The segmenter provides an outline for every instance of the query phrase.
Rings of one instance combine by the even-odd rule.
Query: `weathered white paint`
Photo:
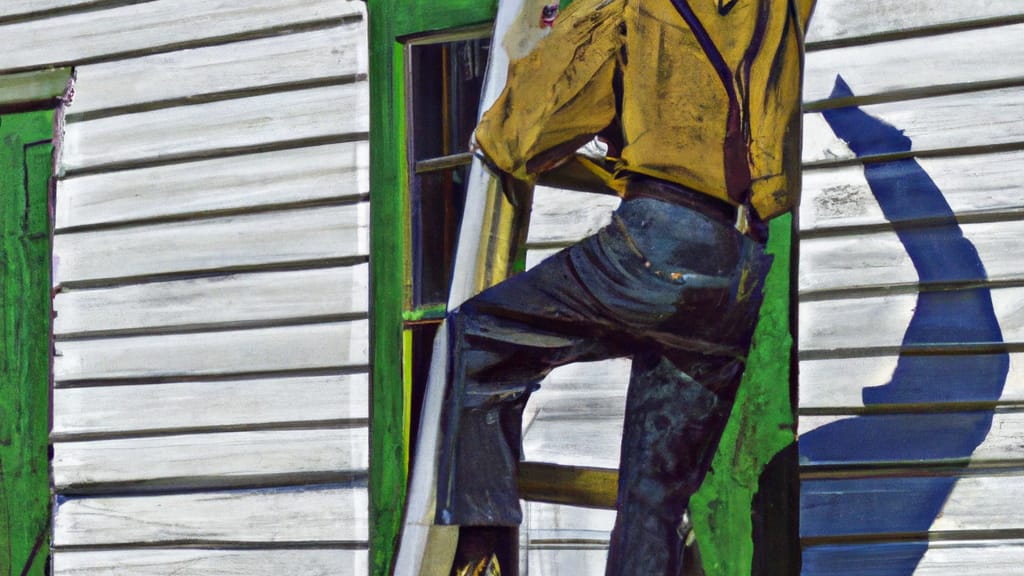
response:
[[[231,275],[129,285],[110,288],[64,291],[55,296],[54,305],[57,315],[54,321],[54,333],[59,336],[68,334],[83,335],[97,331],[144,330],[251,323],[292,319],[317,318],[364,313],[368,310],[368,272],[366,263],[344,267]]]
[[[87,489],[93,485],[130,484],[134,487],[173,486],[177,489],[218,486],[242,486],[272,482],[276,476],[308,477],[317,475],[365,472],[368,466],[368,431],[366,427],[334,429],[251,431],[177,435],[55,443],[51,477],[58,491]]]
[[[104,435],[130,433],[151,433],[251,426],[297,425],[312,426],[319,422],[334,422],[368,419],[368,376],[363,373],[342,375],[156,384],[60,388],[53,390],[54,421],[51,438],[57,441],[88,435]]]
[[[912,150],[930,152],[962,147],[980,147],[1021,142],[1024,138],[1024,87],[1009,88],[862,106],[864,112],[901,129],[912,141]],[[833,146],[822,147],[820,143],[831,136],[812,133],[816,130],[830,130],[824,122],[811,122],[806,119],[820,114],[805,114],[803,161],[821,163],[855,158],[853,153],[838,154]],[[851,83],[852,92],[857,95],[859,87]]]
[[[597,544],[607,543],[615,518],[615,511],[539,502],[527,502],[523,506],[524,518],[523,527],[530,542],[545,541],[550,544],[572,540],[586,540]]]
[[[368,106],[367,81],[309,89],[280,92],[263,95],[134,113],[78,122],[69,122],[66,127],[61,170],[69,171],[106,165],[117,165],[212,153],[219,150],[245,148],[289,141],[368,132]]]
[[[365,21],[359,20],[324,30],[151,55],[139,58],[81,66],[77,68],[76,97],[67,111],[70,118],[82,113],[223,92],[279,86],[300,82],[365,73],[368,67],[365,40]]]
[[[1001,412],[997,411],[994,415],[989,433],[984,440],[969,457],[971,464],[977,466],[1005,464],[1009,462],[1018,463],[1024,461],[1024,454],[1019,447],[1024,439],[1024,413],[1016,412]],[[859,417],[850,415],[814,416],[803,415],[799,419],[799,433],[803,435],[821,427],[835,422],[848,420]],[[824,466],[839,464],[856,464],[871,465],[883,463],[891,464],[902,462],[889,459],[867,458],[854,458],[838,460],[803,458],[800,464],[805,467]],[[916,415],[906,415],[907,424],[912,422]],[[892,442],[898,442],[900,438],[894,437]],[[969,458],[965,455],[961,460]],[[937,459],[929,461],[937,462]]]
[[[86,6],[98,0],[7,0],[0,8],[0,18],[19,15],[24,17],[31,14],[37,17],[45,17],[47,12],[56,9],[78,7]]]
[[[178,543],[219,543],[358,542],[367,540],[367,493],[364,487],[321,487],[207,492],[145,496],[71,498],[58,505],[55,513],[54,540],[57,547],[101,545]]]
[[[67,178],[58,181],[55,221],[56,229],[170,217],[180,217],[269,206],[352,198],[369,193],[369,147],[366,141],[353,142],[262,153]]]
[[[1019,529],[1024,510],[1024,478],[1014,473],[996,476],[969,476],[959,479],[931,528],[933,532],[968,530],[986,530]]]
[[[855,46],[807,53],[804,86],[804,101],[811,102],[829,99],[837,73],[852,87],[857,96],[879,95],[895,91],[909,91],[954,85],[959,89],[968,89],[972,84],[1024,77],[1024,44],[1018,40],[1024,32],[1024,24],[1004,26]],[[987,50],[987,46],[1000,46],[998,53]]]
[[[368,358],[368,322],[354,321],[258,329],[66,341],[57,344],[53,373],[57,385],[66,380],[96,380],[165,377],[184,378],[201,375],[223,375],[267,371],[329,369],[366,365]]]
[[[576,241],[596,232],[610,221],[611,213],[621,201],[618,197],[608,195],[557,189],[539,185],[534,191],[534,208],[531,214],[528,242],[533,244],[557,242],[562,243]]]
[[[813,43],[826,40],[849,39],[884,33],[919,30],[944,25],[965,23],[1016,16],[1022,12],[1018,0],[986,0],[982,2],[964,2],[957,0],[905,0],[897,2],[880,2],[873,0],[819,0],[816,4],[814,13],[807,34],[807,39],[813,49]],[[981,49],[991,49],[990,45]]]
[[[802,294],[825,289],[917,284],[918,276],[895,232],[885,231],[843,236],[808,239],[801,242],[799,289]],[[973,243],[978,252],[990,280],[1020,279],[1024,274],[1017,256],[1024,248],[1024,221],[1011,220],[989,223],[972,223],[960,225],[964,236]]]
[[[366,576],[368,568],[368,553],[364,550],[326,549],[298,549],[242,550],[199,548],[174,548],[170,549],[134,549],[91,551],[58,551],[54,556],[54,576],[108,576],[112,574],[130,574],[134,576],[199,576],[213,574],[225,576],[278,576],[297,573],[310,576]]]
[[[611,469],[618,469],[624,409],[624,395],[609,399],[604,402],[594,402],[588,405],[593,409],[598,409],[602,414],[575,415],[568,417],[536,418],[531,425],[531,433],[524,440],[524,457],[531,462],[540,462]],[[600,417],[610,412],[611,417]]]
[[[192,220],[145,226],[134,226],[99,231],[59,234],[54,237],[55,270],[54,285],[66,282],[102,280],[158,274],[211,271],[242,266],[246,267],[364,256],[368,254],[368,203],[364,203]]]
[[[800,305],[799,343],[801,352],[838,350],[871,347],[900,346],[918,300],[916,293],[887,296],[805,302]],[[1024,337],[1024,287],[991,289],[991,294],[995,315],[1001,329],[1004,342],[1011,343],[1021,342]]]
[[[520,574],[532,576],[576,576],[584,574],[600,574],[604,572],[607,555],[607,547],[600,545],[590,547],[558,545],[530,544],[528,549],[522,551],[521,566]]]
[[[1021,181],[1019,167],[1024,160],[1024,151],[929,158],[920,158],[916,160],[942,193],[952,210],[959,216],[974,216],[998,214],[1014,215],[1024,211],[1024,185]],[[803,196],[800,208],[800,226],[803,231],[815,231],[844,226],[875,225],[887,222],[867,183],[862,165],[805,170],[803,174]]]
[[[358,17],[364,9],[361,3],[331,0],[255,0],[241,4],[228,0],[153,0],[124,6],[0,26],[0,37],[5,39],[4,59],[0,61],[0,71],[73,62],[138,51],[150,52],[167,51],[206,40],[241,35],[253,35],[261,31],[280,30],[289,26],[308,25],[345,17]]]
[[[937,541],[929,542],[927,551],[914,572],[914,576],[947,576],[951,574],[969,574],[973,576],[1005,576],[1017,573],[1024,564],[1024,540],[1016,539],[1002,540],[960,541]]]
[[[840,411],[849,411],[864,407],[862,392],[865,388],[881,386],[890,381],[898,360],[896,355],[885,355],[857,358],[806,360],[800,362],[799,406],[803,409],[828,409]],[[1024,403],[1024,354],[1011,352],[1009,371],[1000,401],[1007,403]]]

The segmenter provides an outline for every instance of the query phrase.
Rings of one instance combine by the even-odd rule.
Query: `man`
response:
[[[767,220],[792,209],[799,198],[800,94],[804,29],[814,0],[576,0],[531,54],[511,64],[507,88],[482,119],[475,134],[477,147],[496,170],[529,186],[540,173],[556,167],[597,134],[608,137],[619,154],[607,183],[624,197],[607,228],[473,298],[449,314],[449,378],[438,481],[437,522],[467,526],[515,526],[521,521],[516,485],[523,407],[538,383],[554,366],[630,355],[633,359],[624,424],[616,521],[605,574],[680,574],[683,544],[678,529],[689,500],[705,476],[735,398],[758,315],[763,281],[771,261],[763,252]],[[505,185],[505,192],[518,205],[521,186]]]

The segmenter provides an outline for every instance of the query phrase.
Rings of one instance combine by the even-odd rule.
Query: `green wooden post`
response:
[[[0,115],[0,302],[2,306],[2,351],[0,355],[0,574],[44,575],[49,545],[49,491],[48,456],[50,349],[50,272],[49,177],[51,173],[53,110]]]

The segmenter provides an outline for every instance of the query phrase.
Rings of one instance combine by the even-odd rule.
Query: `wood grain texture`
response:
[[[807,34],[807,41],[812,49],[816,42],[854,39],[872,35],[919,30],[928,28],[1019,16],[1022,12],[1020,4],[1014,0],[989,0],[978,3],[967,3],[954,0],[909,0],[891,3],[868,0],[818,0]]]
[[[368,360],[367,321],[354,321],[260,329],[87,340],[66,341],[58,344],[53,369],[54,378],[58,386],[62,381],[149,378],[184,378],[200,375],[224,375],[266,371],[309,370],[323,370],[366,365]]]
[[[37,14],[41,17],[45,17],[46,12],[57,9],[87,6],[98,1],[96,0],[7,0],[0,9],[0,18],[5,18],[18,15]]]
[[[615,511],[541,502],[524,502],[523,506],[524,518],[522,529],[531,546],[539,541],[551,544],[583,540],[598,544],[607,543],[615,518]]]
[[[139,58],[81,66],[77,68],[75,97],[67,112],[70,119],[82,113],[170,100],[191,99],[210,94],[256,88],[264,88],[368,73],[365,39],[365,21],[351,21],[329,29],[152,55]]]
[[[944,157],[918,158],[917,162],[939,189],[952,210],[960,217],[991,217],[1004,214],[1011,217],[1024,211],[1024,203],[1021,199],[1024,187],[1019,176],[1019,167],[1024,160],[1024,151]],[[884,224],[886,220],[870,189],[861,166],[847,166],[807,170],[803,171],[803,194],[800,207],[800,224],[802,232],[821,231],[843,227]]]
[[[243,5],[227,0],[157,0],[106,9],[15,23],[0,26],[0,36],[6,39],[4,58],[0,63],[0,71],[78,62],[129,53],[166,51],[171,49],[239,35],[251,35],[264,30],[279,30],[284,27],[308,25],[348,17],[359,17],[364,9],[360,3],[325,0],[256,0]]]
[[[1024,45],[1018,40],[1024,31],[1024,25],[1016,24],[982,29],[811,52],[807,54],[803,97],[806,103],[829,100],[837,72],[852,86],[857,97],[875,96],[893,92],[932,90],[941,86],[968,89],[973,85],[1007,79],[1024,79]],[[812,21],[817,22],[817,13]]]
[[[232,550],[200,548],[150,549],[120,549],[97,551],[59,551],[54,556],[54,576],[106,576],[112,574],[129,574],[133,576],[201,576],[212,574],[227,576],[277,576],[296,573],[311,576],[364,576],[367,569],[367,554],[365,550],[317,549]]]
[[[614,196],[558,189],[539,185],[534,192],[534,202],[531,214],[529,234],[527,240],[529,244],[569,243],[583,238],[594,233],[610,221],[611,213],[620,203],[620,199]]]
[[[858,358],[804,360],[800,361],[800,408],[810,410],[821,410],[825,409],[848,413],[864,407],[863,393],[865,389],[884,385],[890,381],[899,358],[893,354]],[[1024,402],[1024,353],[1009,353],[1009,372],[999,401],[1008,404],[1019,404]]]
[[[890,478],[884,477],[832,480],[804,480],[801,485],[802,498],[801,537],[822,537],[835,535],[886,534],[926,531],[952,538],[963,532],[982,533],[1001,530],[1019,530],[1021,526],[1021,510],[1024,505],[1024,482],[1015,474],[986,476],[980,475],[957,478],[949,490],[946,478],[916,477]],[[941,512],[928,524],[920,515],[921,506],[939,506]]]
[[[366,81],[311,89],[280,92],[256,96],[134,113],[79,122],[69,122],[66,127],[61,169],[68,172],[88,168],[130,165],[134,163],[207,155],[219,150],[245,149],[278,142],[366,133],[368,129],[368,98]]]
[[[60,234],[54,238],[54,252],[57,259],[54,283],[106,280],[163,274],[222,270],[226,268],[248,267],[365,256],[368,252],[368,202],[356,204],[194,220],[145,226],[134,226],[100,231]]]
[[[66,498],[57,508],[54,522],[54,544],[59,553],[62,546],[106,546],[130,544],[190,543],[194,544],[243,543],[305,543],[309,542],[346,543],[366,542],[367,534],[367,493],[365,487],[326,486],[318,487],[209,492],[145,496]]]
[[[55,102],[64,94],[71,76],[71,68],[60,68],[49,70],[6,75],[0,76],[0,108],[15,105],[33,102]]]
[[[342,429],[284,430],[193,434],[55,443],[52,464],[54,486],[59,493],[114,485],[121,494],[136,488],[171,487],[175,490],[216,487],[242,487],[274,482],[276,478],[317,478],[322,481],[333,476],[337,479],[365,472],[368,466],[368,430],[364,427]]]
[[[989,540],[942,541],[836,545],[814,546],[805,550],[803,572],[804,576],[874,576],[885,573],[910,562],[916,562],[912,576],[946,576],[950,574],[967,574],[982,576],[1004,576],[1017,573],[1024,558],[1024,543],[1019,539]],[[924,555],[920,558],[920,551],[925,548]]]
[[[1024,439],[1024,413],[996,411],[994,415],[989,412],[992,418],[991,427],[987,435],[971,454],[966,454],[951,458],[930,458],[904,459],[895,457],[891,454],[875,454],[863,453],[845,454],[841,457],[819,457],[815,454],[805,455],[800,462],[805,471],[823,466],[844,465],[872,466],[882,464],[919,464],[923,462],[939,463],[943,462],[956,463],[967,461],[976,466],[1007,465],[1015,463],[1024,463],[1024,455],[1019,447]],[[906,436],[892,436],[890,442],[908,441],[918,429],[925,430],[934,425],[934,419],[927,424],[919,414],[905,414],[897,417],[887,416],[801,416],[799,420],[799,432],[801,436],[837,422],[848,421],[854,418],[859,419],[870,429],[872,422],[884,418],[899,422]],[[957,430],[959,424],[972,421],[981,412],[963,413],[943,413],[948,429]],[[962,432],[965,436],[972,432],[965,428]],[[863,438],[863,442],[871,442],[873,438]],[[934,430],[937,434],[947,430]],[[929,447],[921,446],[922,451]]]
[[[916,152],[932,152],[965,147],[989,147],[1004,144],[1018,144],[1024,139],[1024,87],[1009,88],[862,106],[863,112],[899,128],[912,140],[912,150]],[[850,160],[856,157],[845,145],[838,145],[836,137],[822,120],[808,120],[821,113],[805,113],[803,162],[826,164],[840,160]],[[853,93],[858,94],[861,87],[850,83]]]
[[[868,347],[897,347],[902,345],[908,324],[919,302],[916,294],[898,294],[900,295],[805,302],[800,305],[799,343],[801,352],[846,350]],[[991,294],[995,315],[1001,329],[1004,342],[1012,344],[1024,342],[1024,287],[991,289]],[[932,324],[938,328],[945,326],[951,332],[971,323],[972,318],[950,312],[950,317],[933,319]],[[915,341],[913,345],[929,345],[929,341]],[[951,297],[957,292],[950,292]]]
[[[895,232],[884,231],[804,240],[801,244],[799,287],[801,294],[828,289],[873,287],[917,284],[918,276],[910,259]],[[976,248],[990,280],[1016,280],[1023,276],[1018,255],[1024,247],[1024,221],[1010,220],[997,222],[964,224],[960,226],[964,235]]]
[[[369,146],[366,140],[215,159],[68,178],[58,180],[55,221],[57,231],[67,228],[172,217],[178,218],[259,207],[352,198],[368,194]]]
[[[200,382],[67,388],[53,390],[54,421],[50,439],[57,441],[86,436],[151,433],[241,427],[271,427],[276,425],[313,426],[320,422],[339,422],[368,419],[368,386],[366,373],[342,375]]]
[[[368,276],[366,263],[343,267],[206,277],[175,281],[138,284],[102,289],[61,291],[54,299],[55,318],[54,331],[56,335],[83,335],[116,331],[146,331],[282,321],[290,319],[312,319],[363,314],[368,310]]]

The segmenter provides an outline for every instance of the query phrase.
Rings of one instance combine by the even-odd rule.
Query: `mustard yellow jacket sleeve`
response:
[[[476,143],[498,168],[522,180],[533,180],[535,175],[557,160],[569,154],[613,121],[616,106],[613,84],[617,56],[622,42],[622,0],[576,0],[559,16],[551,33],[541,41],[529,55],[511,63],[506,87],[495,103],[483,116],[475,132]]]

